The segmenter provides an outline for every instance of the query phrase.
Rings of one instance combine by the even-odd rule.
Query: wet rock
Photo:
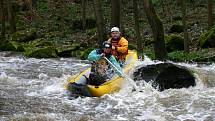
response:
[[[147,65],[149,66],[138,68],[134,73],[134,80],[137,81],[143,80],[147,82],[152,81],[152,86],[160,91],[162,91],[166,89],[175,88],[177,89],[182,88],[187,88],[191,86],[195,86],[196,85],[195,80],[195,78],[190,70],[185,67],[168,63],[160,63],[162,64]]]

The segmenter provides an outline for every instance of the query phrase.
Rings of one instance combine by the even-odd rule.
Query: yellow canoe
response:
[[[76,85],[77,86],[71,85],[75,82],[79,80],[82,75],[89,75],[90,71],[91,68],[89,68],[82,72],[78,75],[74,77],[69,80],[66,88],[70,91],[72,91],[72,93],[76,93],[81,95],[88,96],[99,97],[105,94],[108,94],[116,92],[120,90],[125,80],[124,78],[117,75],[116,75],[109,81],[108,81],[101,85],[97,86],[92,85],[88,85],[80,86],[80,87]],[[137,61],[138,60],[137,53],[135,50],[129,50],[128,53],[127,57],[126,55],[125,67],[122,69],[125,74],[128,74],[130,70],[134,67],[134,65]]]

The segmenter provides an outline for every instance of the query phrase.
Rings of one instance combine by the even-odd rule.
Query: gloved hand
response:
[[[114,46],[112,46],[112,49],[115,50],[117,48]]]
[[[105,53],[103,53],[102,52],[101,57],[105,57]]]

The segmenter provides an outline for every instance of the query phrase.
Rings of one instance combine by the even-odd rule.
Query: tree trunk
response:
[[[0,11],[1,25],[1,37],[4,41],[5,35],[5,10],[4,7],[5,9],[4,4],[3,0],[0,0]]]
[[[13,9],[13,2],[12,4],[11,0],[8,0],[7,4],[8,12],[8,17],[10,25],[10,30],[12,33],[16,32],[16,26],[15,15],[15,11]]]
[[[182,22],[184,30],[184,50],[185,52],[189,52],[189,40],[188,36],[187,25],[186,20],[187,22],[186,15],[186,5],[185,0],[181,0],[181,4],[182,16]]]
[[[120,26],[119,26],[121,33],[122,36],[126,36],[124,35],[125,33],[124,20],[124,16],[125,12],[124,14],[125,7],[121,7],[120,12]],[[125,6],[125,2],[122,0],[120,0],[120,4],[121,6]]]
[[[101,4],[100,0],[94,0],[94,8],[96,19],[97,29],[98,33],[99,45],[101,47],[104,40],[106,40],[105,29],[103,28],[105,28],[104,24],[104,20],[102,12]]]
[[[86,28],[86,0],[82,0],[82,25],[84,31]]]
[[[30,10],[31,14],[29,17],[29,19],[31,22],[34,21],[35,17],[35,9],[33,5],[34,5],[33,2],[35,1],[31,0],[25,0],[25,3],[29,10]]]
[[[120,27],[120,0],[111,0],[111,4],[112,16],[111,21],[112,19],[112,26]]]
[[[34,9],[35,11],[37,8],[37,6],[36,1],[38,0],[32,0],[32,6]]]
[[[154,40],[154,44],[155,58],[159,60],[165,60],[167,57],[167,52],[165,47],[164,34],[164,30],[163,25],[161,21],[158,17],[156,13],[151,0],[143,0],[144,2],[144,7],[148,21],[152,29]]]
[[[213,25],[213,12],[212,14],[213,9],[212,11],[213,1],[212,0],[208,0],[208,28],[211,28]]]
[[[137,44],[136,42],[137,46],[137,49],[141,52],[143,48],[142,44],[143,44],[140,34],[139,18],[139,12],[137,11],[139,11],[138,7],[139,9],[138,2],[137,0],[133,0],[134,15],[135,25],[136,40]]]

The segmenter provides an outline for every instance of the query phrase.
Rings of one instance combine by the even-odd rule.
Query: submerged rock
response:
[[[143,80],[147,82],[152,81],[152,86],[160,91],[162,91],[166,89],[175,88],[177,89],[182,88],[187,88],[191,86],[195,86],[196,85],[195,81],[195,77],[194,77],[192,72],[188,69],[187,68],[182,66],[176,65],[169,63],[161,63],[159,64],[149,65],[145,67],[142,67],[138,69],[134,72],[134,81]]]

